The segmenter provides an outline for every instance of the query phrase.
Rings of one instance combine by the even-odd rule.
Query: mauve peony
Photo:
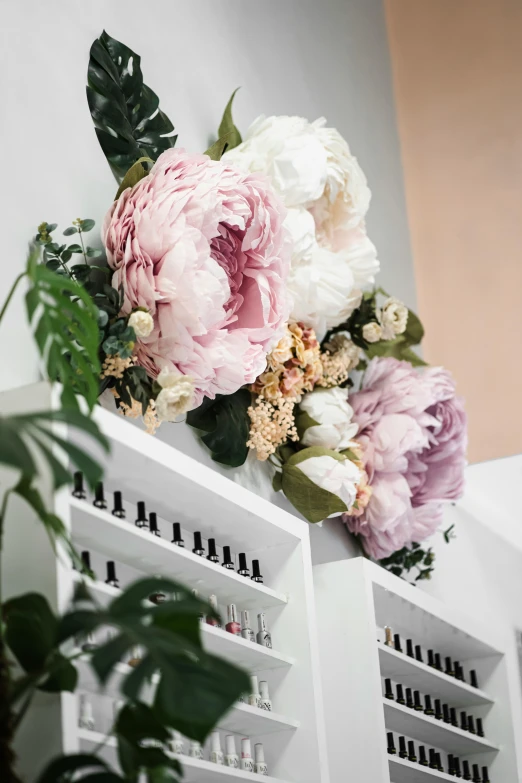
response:
[[[267,354],[289,316],[289,305],[286,286],[290,263],[290,242],[283,226],[286,210],[266,180],[260,175],[243,173],[229,165],[211,160],[206,155],[190,155],[183,150],[171,149],[160,156],[149,174],[133,187],[123,192],[106,217],[103,232],[109,264],[114,271],[113,286],[124,290],[123,314],[137,307],[145,307],[154,317],[154,328],[149,336],[137,341],[136,359],[154,379],[162,368],[193,377],[195,385],[194,408],[204,396],[232,393],[245,384],[252,383],[265,368]]]
[[[463,491],[467,438],[466,431],[467,421],[462,399],[455,396],[455,385],[450,373],[441,368],[423,368],[416,371],[409,363],[390,358],[376,358],[371,361],[365,374],[361,390],[352,394],[349,399],[359,430],[358,440],[363,451],[363,460],[372,492],[367,508],[358,518],[344,514],[343,519],[351,531],[359,535],[367,552],[376,559],[387,557],[395,551],[414,542],[419,543],[434,533],[442,521],[443,503],[460,497]]]

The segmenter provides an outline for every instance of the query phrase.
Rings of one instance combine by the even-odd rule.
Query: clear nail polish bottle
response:
[[[272,642],[271,635],[268,631],[266,625],[266,619],[264,613],[260,613],[258,616],[258,632],[256,636],[257,643],[263,646],[268,648],[272,648]]]
[[[201,745],[198,741],[192,740],[190,743],[188,756],[192,758],[203,760],[203,754]]]
[[[235,735],[227,735],[225,740],[226,744],[225,766],[237,769],[239,766],[239,758],[236,751],[235,740]]]
[[[219,765],[224,765],[224,755],[221,749],[221,743],[219,731],[216,730],[211,733],[211,745],[210,762]]]
[[[178,731],[172,729],[170,743],[171,750],[174,754],[178,755],[182,755],[184,751],[184,745],[183,741],[182,736]]]
[[[259,685],[260,699],[260,708],[268,711],[272,711],[272,703],[270,699],[269,694],[268,685],[266,681],[260,681]]]
[[[262,743],[256,743],[254,748],[255,752],[255,762],[254,769],[255,773],[262,775],[268,775],[268,768],[265,762],[264,749]]]
[[[260,707],[261,697],[259,692],[258,679],[256,675],[251,675],[250,678],[251,687],[251,691],[249,695],[249,702],[250,706],[255,707]]]
[[[242,610],[242,619],[241,636],[248,641],[255,643],[255,635],[253,631],[250,626],[249,614],[248,610]]]
[[[251,743],[249,738],[243,738],[241,741],[241,755],[240,766],[241,770],[249,772],[254,772],[254,765],[251,753]]]
[[[212,616],[208,615],[206,619],[206,623],[212,626],[220,628],[221,624],[217,619]],[[209,595],[209,603],[214,610],[218,612],[217,598],[215,594]]]

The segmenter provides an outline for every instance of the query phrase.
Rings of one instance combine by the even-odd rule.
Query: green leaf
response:
[[[72,253],[82,253],[83,251],[82,247],[79,244],[75,243],[68,246],[68,250]]]
[[[29,593],[6,601],[3,608],[6,627],[6,639],[9,647],[23,669],[28,673],[38,672],[43,668],[47,658],[54,648],[57,620],[46,599],[37,593]]]
[[[282,490],[282,473],[281,471],[277,471],[274,475],[272,479],[272,486],[275,492],[278,492]]]
[[[142,157],[132,165],[125,175],[117,191],[115,199],[118,199],[119,197],[126,189],[134,186],[149,173],[151,166],[147,167],[143,164],[150,163],[151,165],[155,162],[148,157]]]
[[[49,666],[50,670],[49,675],[39,686],[39,690],[50,693],[67,692],[74,692],[78,682],[78,672],[74,665],[60,653],[58,652],[54,655],[52,664]]]
[[[206,150],[204,154],[208,156],[212,160],[219,161],[224,153],[230,145],[230,143],[233,137],[233,133],[231,132],[221,137]]]
[[[232,114],[232,107],[235,96],[239,88],[235,89],[230,98],[224,111],[223,116],[218,131],[218,138],[221,139],[222,137],[229,136],[228,149],[232,149],[237,146],[243,141],[240,133],[233,121]]]
[[[309,447],[296,453],[283,465],[282,480],[282,488],[285,495],[300,513],[310,522],[314,523],[319,522],[334,514],[340,514],[348,510],[346,505],[339,497],[317,485],[298,468],[299,463],[313,457],[328,456],[343,462],[345,458],[337,452],[319,447]]]
[[[250,426],[250,421],[247,410],[251,403],[251,392],[243,388],[230,395],[217,395],[215,401],[206,397],[198,408],[188,413],[186,422],[191,426],[208,433],[202,436],[202,440],[212,453],[212,459],[223,464],[233,467],[237,467],[243,464],[247,458],[249,449],[246,445],[249,436]]]
[[[95,221],[91,219],[84,219],[80,221],[80,226],[81,232],[86,233],[90,231],[94,228],[95,224]]]
[[[167,116],[159,108],[159,99],[152,90],[143,83],[140,57],[125,45],[104,32],[91,46],[88,74],[87,98],[98,138],[116,179],[120,182],[128,170],[136,161],[145,156],[155,161],[161,153],[175,145],[174,127]]]
[[[69,236],[73,235],[78,232],[78,229],[75,227],[71,226],[64,230],[63,235],[65,236]]]

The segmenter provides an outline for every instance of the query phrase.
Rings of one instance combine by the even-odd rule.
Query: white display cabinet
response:
[[[249,609],[253,631],[257,631],[257,612],[265,612],[273,649],[266,648],[202,623],[202,634],[206,648],[242,666],[269,683],[272,713],[239,702],[219,723],[223,750],[225,733],[237,734],[237,751],[242,737],[263,743],[270,776],[262,778],[280,783],[329,783],[323,716],[310,548],[307,524],[139,429],[116,414],[97,407],[94,417],[112,445],[104,481],[107,511],[94,507],[90,495],[84,501],[71,496],[69,488],[54,497],[54,508],[66,524],[78,549],[90,551],[91,565],[98,579],[90,585],[100,602],[108,601],[118,590],[105,584],[107,560],[115,560],[121,587],[143,575],[163,575],[196,589],[201,598],[215,594],[226,624],[226,605],[233,602],[238,610]],[[123,662],[104,690],[100,691],[87,661],[82,663],[78,693],[52,697],[41,694],[21,735],[19,746],[20,767],[28,783],[32,782],[45,761],[58,752],[73,753],[99,746],[112,726],[119,677],[129,669]],[[7,595],[36,590],[44,593],[55,608],[66,609],[78,575],[63,558],[55,557],[43,532],[23,504],[14,503],[8,520],[4,582]],[[238,553],[246,552],[248,563],[259,558],[264,584],[257,583],[191,553],[193,532],[201,531],[205,548],[208,537],[215,537],[221,562],[223,545],[230,546],[236,561]],[[186,783],[260,780],[261,776],[183,757]],[[53,403],[47,384],[40,384],[1,395],[2,412],[22,412],[48,408]],[[135,526],[136,503],[145,500],[147,512],[157,512],[161,539]],[[78,695],[85,692],[94,707],[95,732],[78,728]],[[121,490],[127,519],[119,519],[111,514],[113,491]],[[186,546],[185,550],[171,544],[173,522],[180,522]],[[115,762],[114,740],[109,739],[101,753]],[[210,758],[207,746],[203,757]]]
[[[510,682],[516,695],[514,643],[501,629],[482,626],[457,612],[364,558],[314,566],[314,576],[331,783],[345,783],[346,779],[375,783],[427,783],[458,778],[448,774],[448,755],[458,756],[461,772],[466,759],[473,775],[473,765],[488,768],[491,783],[515,783],[519,780],[512,719]],[[398,756],[400,735],[412,743],[418,759],[420,745],[424,745],[429,762],[429,748],[440,755],[444,772]],[[463,667],[465,682],[427,665],[428,649],[440,654],[443,666],[447,655]],[[425,694],[456,710],[458,726],[425,714]],[[414,693],[418,691],[423,710],[417,710],[397,702],[397,684]],[[484,737],[459,727],[461,712],[483,722]],[[400,635],[402,653],[385,644],[385,625]],[[407,655],[407,639],[421,647],[422,662]],[[393,732],[397,755],[388,754],[387,732]],[[393,700],[385,697],[385,679],[391,680]],[[478,688],[470,684],[470,670],[476,671]]]

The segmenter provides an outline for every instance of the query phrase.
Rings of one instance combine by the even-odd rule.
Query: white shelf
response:
[[[300,722],[286,717],[274,712],[269,712],[243,703],[239,703],[226,715],[219,721],[218,728],[247,736],[259,736],[275,732],[292,731],[300,727]]]
[[[489,752],[498,752],[499,748],[492,744],[488,740],[469,733],[404,706],[384,699],[383,700],[386,729],[404,735],[414,738],[423,743],[439,748],[456,755],[466,755]]]
[[[292,666],[295,662],[294,658],[285,655],[275,650],[251,642],[203,622],[201,628],[204,646],[207,651],[233,661],[253,673]],[[118,596],[121,591],[102,582],[91,582],[85,579],[89,589],[103,598],[113,598]],[[75,582],[80,582],[83,578],[76,572],[73,576]]]
[[[452,677],[389,647],[378,641],[379,660],[382,676],[390,678],[404,685],[418,690],[422,693],[430,694],[434,698],[439,698],[455,707],[493,704],[494,700],[484,692]]]
[[[242,608],[263,609],[287,604],[287,596],[212,563],[186,549],[178,547],[137,527],[131,522],[118,519],[106,511],[97,508],[85,501],[70,496],[71,522],[73,540],[90,550],[95,550],[114,560],[124,559],[126,563],[140,571],[172,578],[198,590],[201,595],[215,594],[221,603],[236,603]]]
[[[391,783],[434,783],[434,781],[456,781],[455,777],[443,772],[423,766],[395,756],[389,756],[389,767]]]
[[[183,755],[175,756],[183,766],[183,783],[226,783],[230,781],[259,781],[259,775],[214,764],[204,760],[194,759]],[[115,748],[117,743],[114,737],[106,737],[98,732],[78,728],[78,735],[81,743],[91,749],[106,740],[106,747]],[[282,780],[269,776],[263,776],[263,780],[267,783],[286,783]]]

